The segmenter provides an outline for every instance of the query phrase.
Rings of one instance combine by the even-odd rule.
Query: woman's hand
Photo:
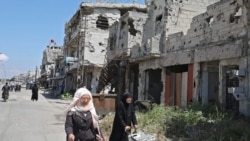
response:
[[[138,129],[138,125],[134,125],[134,128],[137,129]]]
[[[100,135],[96,134],[96,140],[99,141],[103,141],[103,139]]]
[[[130,126],[125,126],[125,132],[129,131],[131,128]]]
[[[73,134],[69,134],[68,136],[68,140],[70,141],[74,141],[75,140],[75,136]]]

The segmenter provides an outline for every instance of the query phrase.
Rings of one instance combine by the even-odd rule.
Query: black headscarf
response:
[[[128,92],[125,92],[122,96],[121,100],[124,104],[128,104],[126,101],[127,98],[132,98],[132,94]]]

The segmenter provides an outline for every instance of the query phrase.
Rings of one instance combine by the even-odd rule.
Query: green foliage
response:
[[[209,141],[245,141],[250,139],[250,124],[243,120],[238,119],[234,119],[234,113],[222,112],[218,105],[200,105],[196,104],[187,109],[183,109],[176,107],[166,107],[162,105],[155,106],[152,110],[145,113],[137,113],[138,120],[142,129],[146,130],[147,132],[152,133],[158,134],[158,136],[164,136],[171,140],[175,140]],[[167,140],[162,137],[161,138],[163,140]]]
[[[139,125],[139,129],[143,130],[147,133],[154,134],[161,141],[246,141],[250,140],[250,123],[245,120],[244,117],[237,117],[236,119],[235,113],[222,111],[218,105],[202,105],[195,103],[188,109],[182,109],[174,106],[170,107],[167,107],[163,105],[154,105],[152,110],[145,112],[136,112],[137,117]],[[110,114],[103,119],[102,123],[105,128],[105,134],[109,134],[111,131],[111,127],[113,120],[113,114]]]
[[[162,140],[166,140],[165,139],[164,133],[166,129],[166,123],[167,119],[166,108],[168,108],[162,105],[158,105],[160,106],[153,106],[155,107],[151,110],[147,112],[136,112],[136,114],[139,124],[140,128],[147,132],[147,133],[156,134],[157,134],[157,137]]]
[[[73,98],[72,94],[67,92],[68,93],[61,94],[60,97],[62,99],[72,99]]]

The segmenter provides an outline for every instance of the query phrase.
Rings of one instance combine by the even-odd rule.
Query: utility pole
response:
[[[78,47],[78,55],[77,72],[77,88],[81,87],[83,85],[84,79],[84,64],[85,66],[84,62],[85,54],[84,55],[85,49],[85,42],[87,26],[87,17],[86,13],[84,13],[83,9],[79,9],[81,10],[80,13],[82,14],[80,14],[82,18],[81,19],[80,26],[81,24],[80,28],[81,27],[80,29],[83,29],[83,32],[80,32],[79,42]]]

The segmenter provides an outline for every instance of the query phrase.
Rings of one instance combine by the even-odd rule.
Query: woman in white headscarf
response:
[[[98,116],[96,113],[95,107],[94,107],[92,95],[88,89],[84,88],[80,88],[75,92],[74,97],[72,102],[65,111],[67,115],[65,123],[65,131],[67,135],[67,141],[103,141],[103,139],[100,132],[98,122]]]

